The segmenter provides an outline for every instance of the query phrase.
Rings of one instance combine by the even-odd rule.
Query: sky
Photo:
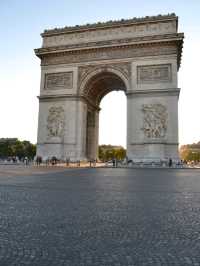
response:
[[[45,29],[112,20],[124,19],[162,14],[175,13],[179,16],[179,32],[184,32],[185,36],[181,67],[178,74],[179,80],[178,86],[181,90],[179,101],[179,140],[180,144],[194,143],[200,141],[200,87],[199,83],[200,71],[199,63],[200,59],[200,0],[194,0],[188,1],[172,0],[161,1],[154,0],[150,1],[146,0],[134,1],[136,0],[87,0],[83,1],[77,0],[72,1],[62,0],[0,0],[0,103],[0,137],[16,137],[22,140],[28,140],[34,143],[37,141],[38,99],[40,84],[40,60],[34,55],[34,48],[41,47],[42,40],[40,34]],[[101,103],[100,124],[100,144],[115,144],[125,146],[126,140],[126,98],[123,92],[113,92],[104,97]]]

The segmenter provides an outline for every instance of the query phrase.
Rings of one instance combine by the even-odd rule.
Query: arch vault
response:
[[[55,156],[62,159],[70,158],[76,160],[97,158],[100,102],[105,95],[114,90],[123,90],[127,97],[127,156],[131,159],[136,161],[157,160],[169,158],[178,159],[178,99],[180,90],[177,86],[177,74],[180,64],[183,40],[183,34],[177,32],[178,22],[176,15],[171,15],[151,17],[85,25],[86,26],[66,27],[61,29],[47,30],[42,33],[43,41],[42,48],[35,49],[35,53],[41,60],[41,86],[39,100],[39,114],[38,131],[37,154],[43,157]]]

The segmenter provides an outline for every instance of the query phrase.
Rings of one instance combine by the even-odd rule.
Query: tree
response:
[[[126,151],[123,147],[119,146],[105,145],[100,145],[99,148],[99,159],[103,161],[108,161],[114,159],[112,158],[116,158],[116,159],[120,160],[124,159],[126,155]]]
[[[126,156],[126,150],[125,149],[121,147],[121,148],[115,150],[115,157],[119,160],[123,160]]]
[[[181,146],[180,151],[180,155],[181,159],[185,161],[200,162],[200,143],[199,141],[196,145],[195,143]]]
[[[30,158],[30,159],[34,157],[36,153],[36,145],[33,144],[28,141],[21,141],[17,139],[11,139],[7,138],[9,139],[0,139],[0,157],[4,158],[9,157],[16,156],[20,158],[26,157]]]

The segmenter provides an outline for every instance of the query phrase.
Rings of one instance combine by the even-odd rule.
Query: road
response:
[[[34,169],[0,168],[0,266],[23,265],[48,266],[52,265],[87,266],[122,266],[145,265],[200,265],[200,170],[196,169],[110,169],[99,168],[88,169],[42,168]]]

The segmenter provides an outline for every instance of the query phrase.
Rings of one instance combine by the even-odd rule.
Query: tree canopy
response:
[[[23,141],[18,140],[16,137],[16,139],[12,139],[6,138],[8,139],[0,139],[0,156],[1,158],[12,157],[16,156],[20,159],[24,157],[32,158],[35,156],[36,152],[36,145],[31,143],[30,142],[25,140]]]
[[[180,151],[180,156],[182,160],[192,162],[200,162],[200,142],[196,143],[195,143],[181,146]]]
[[[119,160],[123,160],[126,156],[126,150],[121,146],[105,145],[100,145],[99,148],[99,159],[103,161],[108,161],[113,159],[114,158],[118,159]]]

